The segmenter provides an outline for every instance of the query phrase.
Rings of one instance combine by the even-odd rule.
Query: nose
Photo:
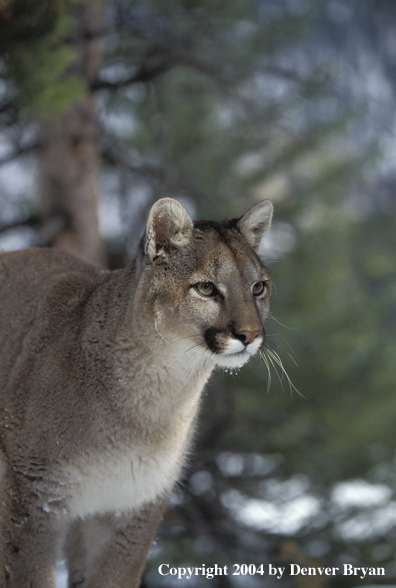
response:
[[[263,330],[243,330],[236,333],[235,334],[236,338],[237,338],[246,346],[254,341],[256,337],[263,334]]]

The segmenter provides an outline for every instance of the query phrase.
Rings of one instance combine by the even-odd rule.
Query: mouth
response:
[[[253,355],[246,348],[239,351],[231,352],[220,354],[213,354],[213,358],[214,362],[218,367],[229,368],[239,368],[243,366]]]
[[[230,336],[225,345],[219,345],[216,340],[207,337],[205,342],[211,352],[213,362],[216,366],[226,368],[241,368],[252,357],[257,353],[264,343],[264,337],[256,337],[252,342],[247,345],[240,340]]]

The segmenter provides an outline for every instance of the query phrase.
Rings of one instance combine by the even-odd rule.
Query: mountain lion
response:
[[[215,366],[230,368],[243,366],[265,343],[264,321],[269,312],[270,278],[258,255],[260,242],[272,219],[272,204],[268,201],[260,202],[238,220],[193,222],[183,206],[173,199],[164,198],[153,204],[137,256],[123,270],[107,271],[89,265],[60,250],[36,249],[1,254],[0,264],[0,588],[53,588],[55,584],[54,561],[63,550],[69,570],[69,588],[137,588],[150,544],[168,498],[178,478],[191,441],[202,390]]]

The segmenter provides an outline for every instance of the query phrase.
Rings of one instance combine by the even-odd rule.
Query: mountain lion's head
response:
[[[178,341],[183,341],[186,348],[194,348],[215,365],[230,368],[243,366],[265,343],[264,321],[268,315],[271,290],[271,282],[268,272],[258,256],[262,236],[270,226],[272,215],[272,204],[267,200],[256,205],[241,218],[223,222],[203,221],[193,222],[184,207],[173,199],[166,198],[156,202],[151,209],[141,247],[140,263],[139,302],[154,314],[159,334],[171,345]]]

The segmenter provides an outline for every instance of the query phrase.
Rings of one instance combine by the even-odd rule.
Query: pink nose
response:
[[[239,332],[238,331],[237,335],[240,340],[246,345],[252,343],[257,336],[262,334],[262,330],[252,330],[254,331],[247,330],[243,330]]]

